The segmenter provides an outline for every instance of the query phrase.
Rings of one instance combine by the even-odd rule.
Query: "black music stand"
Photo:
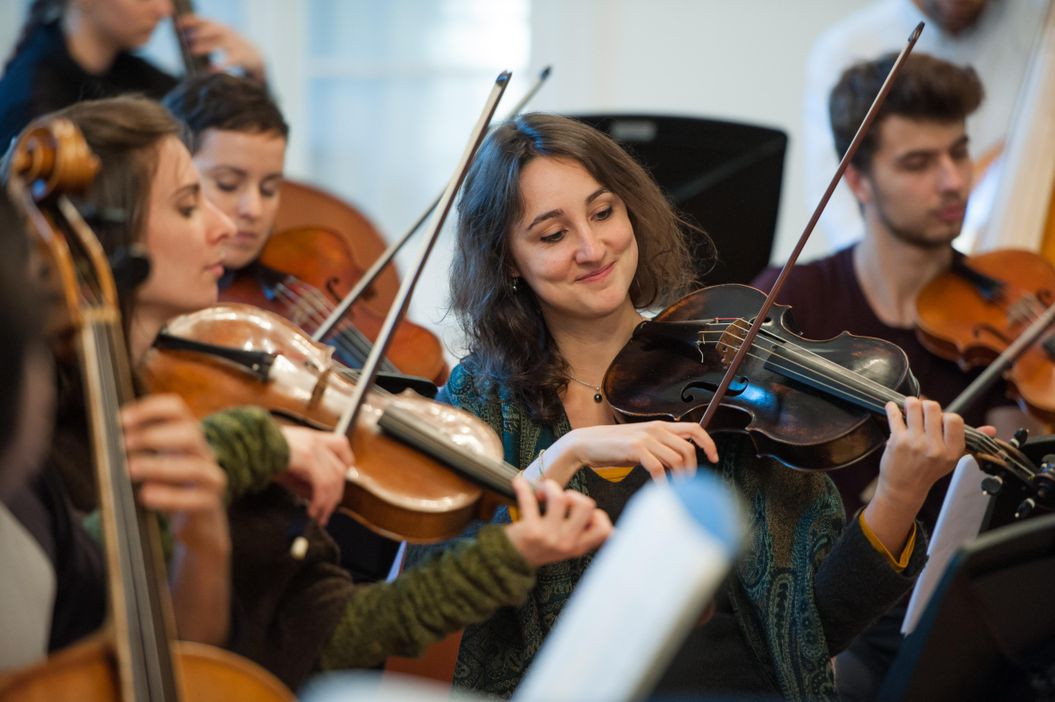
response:
[[[652,174],[673,203],[689,220],[703,228],[714,242],[714,248],[701,238],[691,242],[696,273],[704,284],[749,283],[769,262],[776,228],[787,139],[784,131],[751,125],[702,118],[623,114],[619,115],[576,115],[572,116],[606,132],[637,158]]]
[[[914,632],[907,637],[879,692],[878,700],[974,701],[1055,699],[1055,564],[1055,515],[1047,515],[987,532],[955,555]]]

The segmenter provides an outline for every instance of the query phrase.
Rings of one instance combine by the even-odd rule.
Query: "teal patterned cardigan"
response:
[[[748,439],[737,435],[718,438],[720,462],[712,467],[741,494],[748,511],[748,522],[752,535],[727,585],[736,619],[756,659],[744,664],[760,666],[784,698],[793,700],[836,699],[830,658],[907,591],[925,561],[926,539],[921,530],[908,567],[899,575],[867,541],[855,519],[844,529],[843,507],[833,483],[824,475],[791,471],[774,462],[757,458]],[[589,556],[540,568],[534,588],[523,606],[502,608],[488,621],[465,628],[455,674],[454,684],[501,696],[511,695],[591,560]],[[539,453],[571,428],[565,416],[552,428],[533,422],[519,405],[500,399],[504,393],[489,393],[479,386],[466,362],[456,367],[441,397],[487,421],[501,437],[507,462],[524,469]],[[567,486],[589,494],[582,470]],[[509,521],[508,511],[501,509],[494,520]]]

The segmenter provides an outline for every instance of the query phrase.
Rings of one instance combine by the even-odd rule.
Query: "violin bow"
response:
[[[875,118],[900,70],[904,60],[909,55],[925,26],[925,22],[920,22],[908,38],[906,45],[899,54],[843,157],[791,254],[781,270],[772,288],[766,297],[749,330],[741,342],[720,383],[700,420],[700,424],[705,430],[712,419],[762,326],[784,283],[816,225],[834,190]]]
[[[479,118],[471,133],[467,146],[453,175],[436,206],[432,219],[417,258],[411,269],[407,272],[374,344],[360,372],[360,377],[349,405],[334,430],[337,435],[344,435],[357,418],[367,392],[372,385],[397,323],[405,312],[409,300],[453,203],[454,198],[464,179],[474,156],[481,143],[502,95],[507,87],[511,75],[510,71],[503,71],[496,79]]]
[[[376,279],[385,267],[425,222],[439,204],[443,194],[442,192],[432,202],[410,228],[403,234],[401,238],[392,244],[378,257],[353,288],[341,301],[311,337],[316,341],[322,341],[334,329],[350,308]],[[534,84],[514,106],[503,121],[507,121],[519,115],[530,101],[539,91],[550,75],[552,67],[547,65],[540,73]]]

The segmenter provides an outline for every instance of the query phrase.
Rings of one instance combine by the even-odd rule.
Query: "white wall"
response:
[[[537,108],[558,111],[644,111],[730,119],[783,129],[790,135],[774,259],[781,262],[791,250],[812,211],[804,202],[798,137],[802,130],[801,100],[806,54],[817,35],[840,18],[868,4],[873,0],[740,0],[533,0],[532,65],[554,64],[553,78],[537,99]],[[826,254],[829,246],[819,234],[808,243],[802,260]]]
[[[27,4],[25,0],[0,0],[0,67],[8,59],[20,32]]]
[[[790,136],[774,260],[785,258],[809,216],[803,194],[798,136],[801,132],[801,99],[806,53],[817,35],[831,23],[873,0],[530,0],[530,69],[514,77],[510,98],[516,99],[544,65],[553,65],[553,75],[530,108],[565,112],[644,111],[731,119],[784,129]],[[308,136],[327,118],[339,129],[348,129],[349,114],[320,115],[310,104],[307,16],[314,3],[307,0],[199,0],[202,13],[232,24],[256,42],[267,56],[272,82],[293,127],[288,169],[292,175],[321,184],[360,205],[391,239],[398,236],[448,175],[480,106],[476,100],[449,100],[464,112],[464,125],[426,147],[412,146],[428,136],[435,114],[418,112],[419,125],[406,134],[408,143],[380,161],[350,160],[341,174],[325,173],[313,162]],[[454,239],[445,233],[421,283],[422,290],[412,303],[411,316],[437,330],[448,344],[452,360],[461,352],[451,316],[445,316],[447,264]],[[6,55],[20,25],[26,0],[0,0],[0,49]],[[370,132],[397,118],[382,105],[371,107],[369,121],[355,127]],[[803,258],[826,254],[828,245],[819,234],[809,243]],[[433,0],[418,0],[424,10],[409,14],[408,21],[428,21]],[[406,149],[418,149],[416,158],[407,158]],[[480,101],[489,86],[480,84]]]

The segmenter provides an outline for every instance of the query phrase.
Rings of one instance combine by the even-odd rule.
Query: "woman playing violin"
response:
[[[336,566],[336,547],[317,529],[304,561],[289,558],[287,528],[300,506],[290,494],[271,482],[298,460],[316,464],[304,469],[305,476],[343,471],[353,459],[345,439],[308,430],[287,434],[261,409],[243,408],[214,415],[203,423],[210,447],[228,477],[234,601],[240,622],[233,648],[268,667],[294,689],[314,669],[376,664],[392,653],[409,654],[469,622],[483,619],[500,606],[519,603],[532,585],[537,566],[590,551],[605,539],[611,524],[590,500],[549,483],[540,487],[550,508],[541,516],[534,492],[520,480],[516,488],[526,517],[515,525],[484,531],[474,543],[400,577],[396,582],[355,587],[346,572]],[[102,170],[81,205],[98,212],[121,209],[126,217],[99,230],[102,245],[110,254],[136,243],[143,245],[154,264],[146,281],[124,300],[132,361],[141,358],[170,317],[214,303],[225,247],[233,232],[230,222],[205,198],[199,174],[179,136],[179,126],[161,106],[142,99],[118,98],[82,103],[60,113],[77,124],[102,162]],[[153,401],[186,412],[181,403],[164,396]],[[201,435],[184,421],[179,436]],[[326,451],[335,455],[329,461],[318,460]],[[136,416],[132,427],[150,417]]]
[[[171,113],[187,125],[193,161],[201,173],[204,193],[235,225],[236,231],[224,248],[223,263],[226,272],[219,282],[221,299],[233,292],[235,301],[242,301],[245,290],[251,291],[250,300],[284,316],[311,333],[327,314],[319,312],[317,307],[285,302],[292,286],[300,291],[307,284],[258,260],[272,235],[279,207],[289,126],[264,85],[228,74],[212,74],[185,79],[162,100]],[[369,531],[348,517],[340,517],[328,528],[339,542],[354,541],[354,548],[342,548],[341,561],[359,581],[375,581],[387,577],[399,544]],[[347,357],[338,343],[335,356],[346,365],[358,368],[360,359]]]
[[[289,127],[281,111],[263,85],[223,73],[187,78],[167,94],[162,102],[175,117],[186,124],[190,134],[189,145],[195,165],[202,174],[202,183],[207,199],[236,224],[236,232],[224,248],[224,263],[227,273],[220,286],[229,284],[234,276],[250,274],[272,233],[280,200]]]
[[[3,600],[4,606],[18,609],[4,615],[5,626],[23,621],[33,631],[4,630],[4,648],[21,649],[20,663],[30,663],[27,654],[58,650],[99,628],[105,613],[105,572],[101,548],[81,523],[80,514],[73,507],[64,476],[91,472],[83,402],[75,377],[61,371],[56,418],[52,401],[56,394],[51,359],[42,343],[41,319],[46,316],[41,298],[32,294],[33,286],[27,281],[25,256],[5,256],[3,273],[6,329],[4,372],[18,381],[4,398],[19,398],[16,414],[2,424],[12,430],[3,437],[1,495],[9,512],[33,539],[32,547],[4,562],[19,564],[5,569],[3,590],[38,572],[37,588]],[[215,461],[195,420],[173,397],[148,397],[124,407],[121,415],[131,475],[138,484],[138,496],[143,505],[168,515],[174,540],[170,585],[178,633],[183,639],[221,645],[228,637],[230,543],[223,503],[224,475]],[[26,239],[25,228],[12,217],[3,217],[5,249]],[[5,193],[0,196],[0,211],[9,207]],[[51,455],[40,465],[50,445]],[[17,659],[5,656],[9,664]]]
[[[649,175],[611,140],[590,127],[560,116],[524,115],[499,127],[486,139],[468,175],[459,208],[458,244],[452,271],[452,304],[466,332],[470,353],[454,371],[444,393],[451,402],[484,418],[502,435],[508,462],[587,494],[615,515],[643,480],[696,469],[698,453],[739,490],[749,508],[754,540],[718,596],[714,618],[694,630],[660,685],[664,691],[716,691],[778,694],[788,699],[834,698],[830,656],[845,647],[858,631],[905,592],[924,560],[924,537],[913,520],[931,484],[949,471],[964,452],[964,427],[959,416],[942,414],[937,403],[909,400],[904,415],[892,405],[887,409],[891,436],[885,448],[878,494],[870,505],[846,525],[836,489],[824,475],[794,473],[756,457],[748,440],[735,434],[714,441],[695,423],[616,424],[600,387],[606,368],[642,319],[640,310],[670,301],[691,283],[682,225]],[[465,630],[455,682],[500,695],[510,695],[589,561],[588,557],[544,567],[527,602]],[[610,466],[639,466],[628,472]]]
[[[33,0],[21,36],[0,80],[0,148],[5,149],[10,140],[34,117],[65,107],[80,100],[104,98],[132,92],[159,98],[175,85],[176,79],[130,52],[147,43],[160,22],[174,13],[173,0]],[[238,67],[255,80],[264,81],[265,73],[263,57],[254,46],[231,28],[195,15],[183,15],[176,21],[192,55],[203,56],[219,51],[223,58],[220,68]]]
[[[227,272],[221,282],[221,300],[254,304],[286,317],[310,334],[316,331],[341,299],[358,280],[361,272],[356,252],[362,239],[375,236],[367,222],[335,224],[340,232],[321,226],[328,218],[320,213],[316,226],[275,232],[284,180],[283,171],[290,126],[264,85],[229,74],[213,74],[185,79],[164,98],[163,104],[191,130],[191,152],[203,176],[207,196],[235,223],[237,231],[227,248],[224,264]],[[447,377],[447,368],[438,338],[406,319],[397,326],[383,370],[418,376],[438,383]],[[361,368],[383,319],[360,300],[325,340],[335,348],[336,357],[349,367]]]

